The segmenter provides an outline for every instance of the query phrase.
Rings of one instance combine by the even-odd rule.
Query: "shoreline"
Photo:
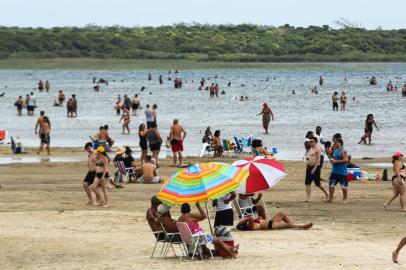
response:
[[[399,64],[406,63],[404,60],[394,61],[391,59],[379,61],[372,59],[367,59],[360,61],[335,61],[326,59],[322,59],[311,61],[307,59],[290,61],[257,62],[231,61],[206,61],[190,59],[125,59],[109,58],[105,59],[91,58],[8,58],[4,59],[0,59],[0,70],[18,70],[31,69],[36,70],[59,69],[64,70],[68,69],[75,70],[161,70],[175,69],[188,70],[195,69],[199,70],[204,69],[279,69],[288,68],[293,69],[297,66],[309,66],[309,68],[319,68],[327,65],[352,64]]]

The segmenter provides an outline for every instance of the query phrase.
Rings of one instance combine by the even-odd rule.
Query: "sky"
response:
[[[342,18],[369,29],[375,29],[379,27],[386,29],[397,29],[406,28],[406,0],[283,0],[164,0],[0,0],[0,25],[5,26],[33,27],[84,26],[88,24],[95,24],[101,26],[119,25],[124,26],[151,26],[170,25],[178,23],[240,24],[245,23],[278,26],[288,23],[293,26],[326,25],[335,26],[335,21]]]

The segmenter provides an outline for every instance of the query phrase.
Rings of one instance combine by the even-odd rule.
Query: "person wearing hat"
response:
[[[265,134],[268,134],[269,122],[270,124],[271,116],[273,121],[274,119],[273,113],[271,109],[266,102],[265,104],[264,102],[262,110],[257,116],[262,115],[262,121],[263,127],[265,131]]]
[[[392,178],[392,182],[393,194],[389,200],[384,204],[385,209],[389,211],[389,206],[391,202],[399,196],[401,210],[406,211],[406,209],[404,205],[405,183],[406,172],[406,168],[403,162],[403,154],[401,151],[397,151],[393,154],[392,159],[392,161],[394,174]]]
[[[164,228],[167,233],[175,233],[179,232],[177,227],[176,224],[176,220],[172,219],[171,216],[170,212],[171,206],[167,204],[161,203],[157,208],[158,215],[160,223]]]
[[[100,198],[99,199],[96,203],[97,206],[108,207],[108,196],[106,186],[107,183],[106,178],[107,180],[109,176],[108,173],[108,169],[109,159],[107,155],[104,147],[100,146],[96,149],[96,176],[93,183],[90,187],[92,191],[96,194],[96,198]],[[102,198],[98,188],[101,187],[104,196],[104,200],[100,199]]]

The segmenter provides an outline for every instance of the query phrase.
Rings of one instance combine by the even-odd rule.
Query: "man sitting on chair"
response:
[[[158,215],[158,219],[161,225],[167,234],[168,233],[179,233],[179,231],[176,225],[176,220],[172,219],[171,216],[170,212],[171,206],[166,204],[160,204],[157,208]],[[173,238],[172,239],[173,242],[178,242],[182,241],[180,234],[175,234]]]

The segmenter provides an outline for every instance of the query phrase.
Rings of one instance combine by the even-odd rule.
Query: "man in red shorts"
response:
[[[176,166],[177,160],[177,153],[179,156],[179,165],[177,166],[181,166],[182,164],[183,141],[186,136],[187,133],[179,123],[178,119],[174,119],[173,124],[171,127],[170,132],[170,138],[171,146],[173,154],[174,166]]]

